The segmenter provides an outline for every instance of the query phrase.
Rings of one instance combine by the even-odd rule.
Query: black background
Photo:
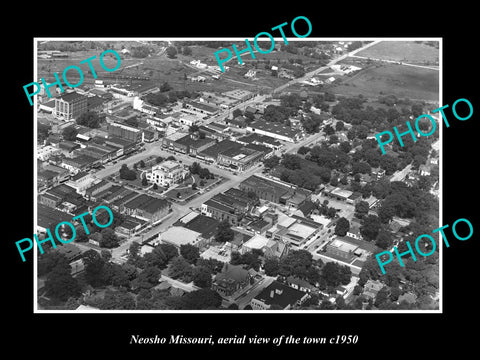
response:
[[[3,247],[4,282],[3,291],[3,323],[8,334],[5,343],[18,351],[29,348],[53,358],[77,354],[96,357],[101,354],[137,356],[147,352],[162,356],[173,350],[179,355],[185,350],[195,354],[217,352],[226,357],[236,354],[254,356],[261,352],[270,352],[278,356],[300,354],[315,358],[324,355],[388,356],[398,355],[415,357],[451,348],[464,352],[473,347],[476,327],[473,317],[478,307],[476,299],[477,277],[474,268],[478,247],[478,214],[472,210],[478,199],[477,182],[476,124],[480,110],[476,88],[478,77],[477,42],[473,35],[477,19],[472,18],[475,10],[456,2],[448,7],[422,8],[416,4],[384,2],[381,6],[363,2],[354,4],[337,2],[332,5],[321,3],[273,3],[266,12],[249,3],[202,4],[196,7],[185,4],[175,10],[160,2],[155,4],[110,4],[102,8],[95,4],[87,3],[66,10],[64,2],[60,8],[50,3],[20,11],[11,13],[8,17],[18,17],[14,24],[5,22],[2,62],[7,79],[2,91],[5,109],[3,123],[3,174],[5,215]],[[475,108],[472,118],[462,122],[452,118],[449,129],[443,128],[443,224],[451,224],[459,218],[468,218],[474,225],[474,236],[467,241],[450,240],[451,247],[443,250],[443,314],[337,314],[155,314],[33,314],[33,263],[31,255],[22,263],[14,242],[33,234],[33,110],[26,98],[22,86],[33,81],[33,37],[230,37],[250,37],[301,15],[309,17],[313,30],[309,37],[443,37],[443,104],[451,104],[459,98],[468,98]],[[132,334],[146,336],[180,334],[187,336],[254,336],[273,337],[287,335],[330,338],[342,334],[360,336],[357,345],[312,345],[308,346],[234,345],[197,346],[165,345],[128,345]],[[288,26],[286,30],[287,38],[293,37]]]

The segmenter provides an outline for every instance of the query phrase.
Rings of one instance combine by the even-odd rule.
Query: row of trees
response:
[[[194,162],[189,166],[189,170],[191,174],[195,174],[199,176],[201,180],[202,179],[213,179],[215,178],[214,174],[210,172],[208,168],[205,168],[201,166],[198,162]]]
[[[331,293],[335,293],[335,287],[348,284],[351,279],[351,269],[347,266],[343,266],[333,262],[329,262],[325,264],[320,260],[314,260],[312,254],[305,250],[291,250],[286,257],[279,260],[276,258],[268,258],[265,260],[264,269],[267,276],[275,276],[279,275],[284,278],[292,276],[308,281],[311,284],[320,288],[320,290],[325,290]]]

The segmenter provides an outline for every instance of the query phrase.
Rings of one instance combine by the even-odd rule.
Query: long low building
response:
[[[302,136],[300,132],[280,123],[271,122],[267,122],[263,120],[257,120],[249,124],[246,128],[248,132],[249,131],[254,133],[271,137],[276,139],[285,141],[290,142],[295,142],[301,139]]]
[[[149,221],[153,224],[162,218],[167,215],[171,207],[171,205],[167,200],[163,199],[155,198],[146,194],[142,194],[134,198],[128,202],[124,204],[124,212],[129,215],[143,219]]]
[[[173,226],[164,232],[159,234],[159,240],[163,243],[174,245],[178,250],[183,245],[191,245],[201,247],[206,244],[206,240],[202,237],[200,232],[195,231],[179,226]]]
[[[280,181],[272,180],[256,174],[254,174],[242,182],[239,186],[240,189],[246,193],[253,192],[261,199],[276,203],[285,205],[296,208],[306,200],[309,199],[310,193],[308,190],[296,188],[295,186]]]

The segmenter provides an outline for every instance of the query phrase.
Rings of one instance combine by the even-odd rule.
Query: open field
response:
[[[400,98],[404,98],[417,99],[429,101],[438,101],[439,95],[439,71],[413,67],[393,64],[382,64],[363,69],[351,77],[344,77],[340,83],[334,82],[332,85],[323,87],[325,90],[340,95],[355,96],[361,94],[366,97],[376,97],[380,95],[392,94]]]
[[[355,54],[360,56],[386,60],[400,61],[413,64],[428,65],[438,65],[439,57],[439,50],[432,46],[417,42],[411,41],[383,41]]]

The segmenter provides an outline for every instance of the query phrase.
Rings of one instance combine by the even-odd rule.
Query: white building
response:
[[[154,183],[160,186],[170,186],[174,184],[182,181],[185,179],[189,172],[188,170],[184,169],[184,167],[175,161],[167,160],[153,167],[150,172],[146,174],[146,178],[149,183]]]
[[[37,158],[42,161],[46,161],[47,160],[52,156],[61,152],[61,150],[52,146],[48,145],[46,146],[37,148]]]
[[[201,247],[205,242],[201,237],[201,233],[182,227],[178,226],[173,226],[164,232],[159,234],[159,238],[162,243],[170,244],[175,246],[175,247],[179,248],[183,245],[189,244],[194,246]]]

